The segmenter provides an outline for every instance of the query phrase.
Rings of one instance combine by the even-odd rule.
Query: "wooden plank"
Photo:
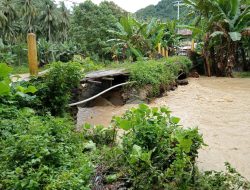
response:
[[[91,83],[98,84],[102,84],[102,82],[100,81],[89,80],[86,82]]]
[[[125,69],[112,69],[110,70],[102,70],[91,72],[87,74],[86,73],[85,79],[94,79],[107,77],[107,78],[115,76],[124,75],[126,75],[130,73]]]
[[[102,77],[102,80],[106,80],[113,81],[115,79],[112,77],[113,78],[109,77]]]

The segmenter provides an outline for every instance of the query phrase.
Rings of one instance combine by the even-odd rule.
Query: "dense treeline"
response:
[[[107,40],[111,39],[114,35],[109,32],[109,30],[113,30],[117,29],[116,23],[119,22],[120,18],[127,15],[127,13],[115,4],[112,2],[103,1],[99,6],[90,1],[85,1],[85,2],[74,8],[72,18],[71,32],[71,36],[75,42],[79,43],[82,49],[87,55],[91,55],[95,58],[110,59],[112,55],[110,55],[111,49],[112,47],[107,44]]]
[[[4,0],[0,2],[1,11],[0,12],[0,24],[1,30],[0,34],[2,39],[4,43],[9,43],[14,44],[18,42],[26,40],[26,33],[31,32],[36,33],[39,38],[44,38],[51,41],[65,41],[68,36],[68,31],[70,24],[70,14],[62,1],[58,7],[54,2],[50,0],[41,1],[37,0]]]
[[[106,31],[109,29],[114,29],[116,24],[123,15],[124,17],[127,13],[112,2],[103,2],[98,5],[95,4],[90,1],[86,1],[78,6],[75,6],[72,11],[68,10],[63,2],[57,4],[52,0],[38,1],[40,0],[4,0],[0,2],[0,47],[1,51],[0,56],[0,60],[9,64],[22,64],[27,62],[26,57],[26,39],[27,33],[32,32],[36,34],[38,39],[39,57],[41,65],[57,60],[68,61],[70,57],[77,52],[88,56],[90,55],[97,58],[111,58],[108,54],[109,50],[105,42],[112,37],[110,33]]]

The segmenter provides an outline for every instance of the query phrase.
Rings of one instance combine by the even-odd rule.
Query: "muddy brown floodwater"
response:
[[[198,126],[204,138],[205,143],[209,146],[202,148],[199,153],[198,164],[201,170],[224,170],[224,162],[228,162],[250,181],[250,79],[212,78],[202,77],[198,79],[189,79],[190,84],[187,86],[179,86],[176,91],[169,92],[167,96],[154,100],[149,106],[167,106],[172,110],[172,114],[182,119],[182,124],[186,127],[194,127]],[[78,119],[78,126],[86,122],[94,125],[101,124],[108,126],[113,115],[122,115],[127,109],[138,106],[136,105],[127,105],[123,106],[113,106],[86,108],[79,108]]]

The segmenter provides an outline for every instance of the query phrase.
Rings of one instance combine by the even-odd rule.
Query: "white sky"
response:
[[[111,0],[114,2],[122,8],[128,11],[133,13],[140,9],[152,4],[156,4],[161,0]],[[64,1],[67,6],[68,7],[72,6],[72,2],[80,3],[86,1],[84,0],[66,0]],[[98,4],[104,0],[93,0],[91,1],[95,3]],[[63,0],[55,0],[55,2],[59,2]]]

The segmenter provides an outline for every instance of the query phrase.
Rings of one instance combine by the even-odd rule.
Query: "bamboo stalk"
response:
[[[194,43],[195,45],[195,42],[193,38],[192,41],[191,50],[194,51],[195,47]]]
[[[28,33],[27,37],[28,49],[28,58],[30,74],[32,76],[37,76],[38,74],[38,67],[37,52],[36,39],[36,35],[33,33]]]
[[[158,43],[158,54],[161,54],[161,43]]]
[[[166,51],[165,53],[165,49],[166,48],[162,47],[162,56],[165,57],[166,55],[165,56]]]
[[[166,47],[166,53],[165,54],[167,59],[169,56],[168,51],[168,47]]]

